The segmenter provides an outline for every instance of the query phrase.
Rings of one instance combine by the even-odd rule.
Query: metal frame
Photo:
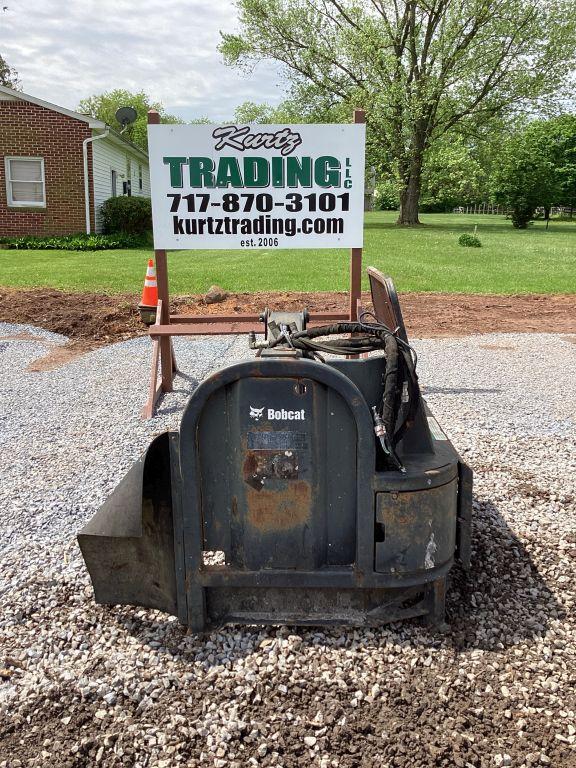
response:
[[[222,369],[208,378],[198,387],[183,414],[178,441],[172,452],[174,540],[181,549],[176,555],[176,569],[180,562],[183,578],[177,578],[178,618],[193,631],[205,631],[207,622],[206,598],[209,590],[241,587],[260,588],[357,589],[368,588],[396,590],[399,597],[405,600],[405,590],[414,587],[426,587],[426,597],[411,614],[404,612],[398,616],[430,614],[432,618],[443,616],[444,605],[445,578],[454,563],[454,556],[439,567],[413,575],[395,575],[374,572],[373,530],[374,526],[374,491],[395,490],[396,484],[403,490],[410,490],[410,484],[422,489],[422,480],[419,476],[407,478],[395,472],[388,472],[387,482],[377,489],[374,483],[375,446],[371,414],[359,389],[348,377],[334,368],[313,361],[267,358],[257,358]],[[342,396],[348,405],[355,421],[357,430],[356,541],[356,557],[353,565],[303,571],[276,569],[255,571],[232,569],[226,566],[207,566],[203,564],[204,538],[199,458],[196,441],[182,440],[180,436],[195,434],[206,403],[217,390],[248,376],[263,378],[294,377],[311,378],[324,384]],[[442,487],[447,481],[444,473],[439,471],[429,487]],[[447,455],[439,461],[452,460],[452,468],[457,473],[452,446],[446,446]]]
[[[158,287],[158,304],[156,322],[150,327],[149,334],[153,343],[153,349],[148,399],[142,411],[143,418],[149,419],[153,416],[160,394],[173,391],[173,377],[177,369],[175,363],[172,336],[212,335],[217,334],[225,335],[246,333],[255,329],[255,325],[260,322],[259,316],[250,314],[238,315],[210,315],[200,316],[170,315],[167,257],[165,249],[154,249]],[[308,325],[357,319],[361,292],[362,260],[362,248],[352,248],[350,255],[349,313],[323,313],[312,316]],[[366,122],[365,111],[357,108],[353,114],[353,122],[362,124]],[[148,125],[160,124],[160,114],[155,110],[149,110],[148,115]],[[158,385],[158,362],[160,362],[161,381]]]

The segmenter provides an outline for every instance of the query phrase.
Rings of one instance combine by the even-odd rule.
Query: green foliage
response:
[[[143,234],[152,229],[151,199],[143,197],[136,197],[121,196],[110,198],[103,203],[100,210],[102,216],[104,233],[114,233]]]
[[[99,95],[95,95],[80,101],[78,111],[84,114],[88,114],[108,124],[115,130],[120,131],[121,127],[114,116],[118,108],[124,106],[132,106],[136,111],[138,116],[135,122],[128,126],[123,135],[140,148],[147,151],[147,114],[150,109],[154,109],[159,112],[162,122],[173,124],[183,123],[184,121],[177,117],[166,113],[162,104],[158,102],[153,102],[144,91],[134,93],[119,88]]]
[[[258,123],[263,124],[268,124],[288,122],[282,112],[281,107],[274,107],[265,103],[257,104],[248,100],[239,105],[235,110],[234,117],[235,122],[242,124]]]
[[[395,179],[384,179],[377,183],[375,190],[374,201],[375,209],[380,210],[397,210],[400,203],[398,183]]]
[[[141,237],[121,233],[113,235],[91,234],[78,233],[74,235],[60,236],[36,236],[4,237],[0,238],[0,243],[8,246],[9,249],[24,250],[56,250],[79,251],[92,251],[139,247],[143,244]]]
[[[480,239],[475,235],[468,233],[464,233],[459,236],[458,241],[458,245],[465,247],[471,247],[478,248],[482,246]]]
[[[554,156],[554,163],[559,193],[556,199],[555,204],[576,208],[576,114],[566,114],[556,117],[546,123],[549,133],[549,140]]]
[[[510,216],[513,226],[519,229],[526,229],[531,221],[534,217],[534,206],[529,203],[525,203],[521,200],[515,202],[515,203]]]
[[[421,210],[429,212],[450,212],[457,206],[485,198],[486,174],[479,161],[475,158],[473,150],[466,144],[461,136],[453,136],[450,141],[444,140],[436,142],[426,154],[422,182]]]
[[[522,130],[513,135],[504,145],[492,179],[493,193],[496,200],[509,206],[512,210],[512,223],[515,228],[525,229],[532,218],[537,207],[542,206],[548,211],[553,204],[572,206],[576,203],[576,115],[564,115],[550,120],[539,120],[531,122]]]
[[[18,74],[14,68],[10,67],[3,57],[0,54],[0,85],[13,89],[20,89],[20,84]]]
[[[462,130],[532,103],[561,98],[566,93],[562,86],[576,65],[576,21],[572,0],[499,0],[498,4],[475,0],[434,4],[419,2],[359,2],[355,0],[238,0],[240,34],[224,34],[220,50],[229,65],[247,66],[256,61],[271,60],[282,64],[293,87],[306,88],[327,104],[336,105],[348,116],[354,106],[367,109],[369,157],[378,155],[377,171],[395,172],[402,184],[400,222],[417,223],[417,205],[426,152],[442,137],[451,135],[457,125]]]
[[[281,124],[286,123],[298,124],[317,123],[348,123],[350,119],[350,112],[346,105],[324,93],[320,92],[316,87],[307,83],[293,83],[287,98],[276,107],[264,103],[244,102],[235,111],[234,119],[239,123]]]

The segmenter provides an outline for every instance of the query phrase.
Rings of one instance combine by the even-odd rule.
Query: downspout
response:
[[[91,233],[90,200],[89,179],[88,156],[88,144],[96,140],[105,138],[109,134],[110,128],[106,126],[104,133],[86,138],[83,142],[84,183],[85,199],[85,209],[86,231],[87,235]]]

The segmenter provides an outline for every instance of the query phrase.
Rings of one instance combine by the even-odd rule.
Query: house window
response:
[[[111,170],[111,196],[116,198],[117,194],[117,171],[115,170]]]
[[[143,189],[143,171],[141,163],[139,166],[139,191],[142,191]]]
[[[37,207],[46,207],[44,158],[20,157],[5,157],[5,163],[7,198],[8,206]]]

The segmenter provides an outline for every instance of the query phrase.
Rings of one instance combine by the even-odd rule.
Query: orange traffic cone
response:
[[[155,322],[158,299],[158,295],[156,271],[153,260],[149,258],[144,284],[141,301],[138,306],[140,311],[141,319],[145,324],[149,325]]]

